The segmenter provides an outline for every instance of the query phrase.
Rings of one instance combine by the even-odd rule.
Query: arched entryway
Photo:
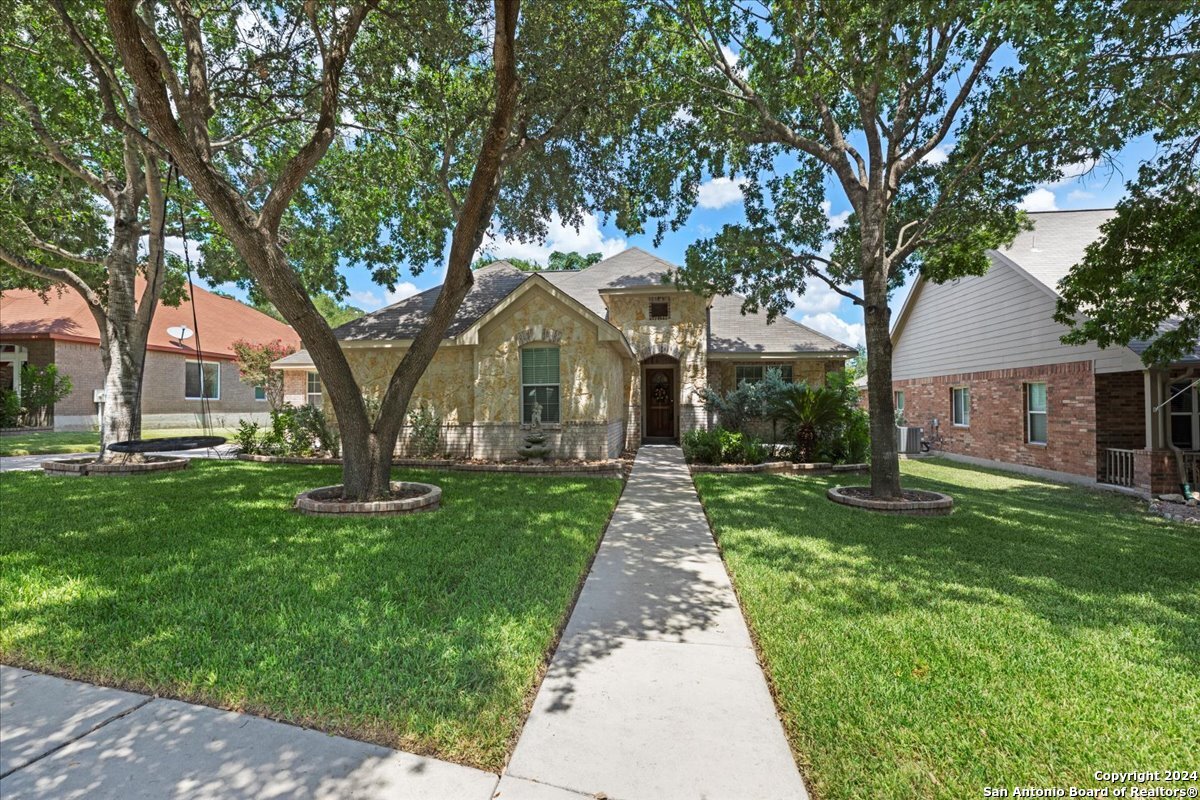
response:
[[[647,442],[675,442],[678,435],[679,361],[671,356],[659,354],[645,359],[642,363],[642,410],[643,440]]]

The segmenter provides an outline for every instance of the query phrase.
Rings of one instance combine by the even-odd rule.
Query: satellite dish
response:
[[[173,337],[181,342],[193,336],[193,331],[186,326],[174,326],[166,328],[169,336]]]

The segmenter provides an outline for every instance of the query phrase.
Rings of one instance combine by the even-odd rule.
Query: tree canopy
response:
[[[552,271],[575,271],[585,269],[601,260],[604,256],[599,252],[583,254],[574,251],[568,252],[554,251],[548,256],[547,264],[543,266],[535,261],[515,257],[507,258],[498,258],[490,256],[486,256],[479,259],[473,264],[473,269],[479,269],[502,260],[522,271],[529,272]]]
[[[1009,242],[1024,224],[1018,203],[1036,184],[1057,179],[1066,167],[1116,149],[1130,132],[1130,119],[1114,110],[1113,86],[1126,36],[1124,16],[1105,0],[1074,0],[1068,9],[1053,0],[1002,0],[982,6],[973,2],[825,0],[749,3],[738,0],[657,0],[652,12],[668,43],[659,69],[675,78],[682,90],[676,128],[711,174],[741,180],[746,223],[729,225],[688,249],[682,283],[710,292],[744,294],[748,305],[781,314],[816,280],[864,309],[872,432],[872,492],[881,497],[900,493],[893,432],[889,293],[916,272],[936,281],[987,270],[986,251]],[[842,192],[851,210],[845,226],[832,228],[825,203],[828,183]]]
[[[1128,71],[1123,82],[1123,98],[1132,121],[1152,130],[1160,150],[1156,158],[1142,166],[1116,210],[1116,216],[1104,226],[1102,239],[1089,247],[1082,262],[1074,267],[1062,283],[1056,319],[1074,328],[1063,340],[1074,345],[1093,340],[1103,347],[1140,340],[1151,342],[1141,355],[1147,364],[1166,363],[1196,352],[1200,338],[1200,13],[1172,2],[1146,8],[1165,17],[1158,25],[1134,26],[1136,37],[1127,42]]]

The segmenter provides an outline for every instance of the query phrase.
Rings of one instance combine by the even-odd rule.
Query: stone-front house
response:
[[[1200,456],[1200,397],[1192,383],[1200,372],[1200,349],[1178,362],[1150,370],[1139,358],[1147,343],[1134,341],[1129,347],[1065,346],[1059,339],[1068,329],[1053,320],[1059,283],[1099,234],[1099,227],[1113,215],[1111,210],[1030,213],[1034,228],[1019,235],[1008,249],[990,252],[991,266],[986,275],[965,277],[940,285],[918,280],[898,316],[893,332],[893,372],[895,399],[909,425],[921,427],[935,450],[950,456],[992,465],[1017,465],[1023,469],[1154,492],[1175,492]]]
[[[732,389],[740,380],[758,380],[766,367],[781,367],[785,377],[817,383],[855,354],[854,349],[784,317],[768,324],[765,314],[741,314],[742,297],[703,297],[665,282],[674,265],[635,247],[580,271],[525,273],[502,261],[475,272],[475,281],[438,352],[417,387],[410,408],[428,402],[443,422],[442,447],[453,456],[492,460],[512,459],[531,420],[535,400],[542,407],[542,421],[559,458],[598,459],[613,457],[646,441],[676,441],[684,431],[710,425],[702,388]],[[437,287],[344,325],[335,330],[363,392],[382,390],[412,339],[423,325],[441,287]],[[305,351],[275,363],[285,373],[285,397],[292,402],[320,402],[320,382]]]

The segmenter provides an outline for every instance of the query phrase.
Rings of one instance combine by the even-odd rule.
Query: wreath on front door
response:
[[[670,403],[670,395],[666,386],[662,385],[658,385],[654,387],[652,394],[653,403],[660,405],[664,405]]]

